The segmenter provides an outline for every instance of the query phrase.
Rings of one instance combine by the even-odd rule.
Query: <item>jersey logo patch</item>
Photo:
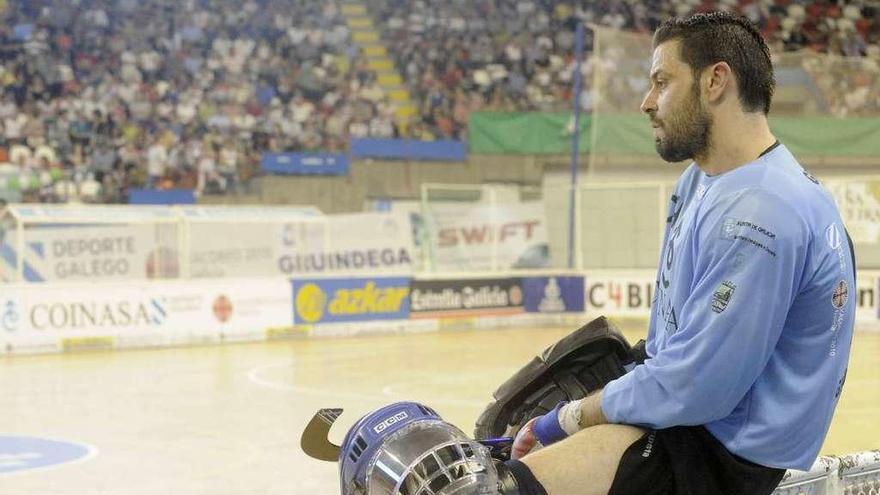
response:
[[[736,219],[731,217],[725,217],[722,223],[720,234],[721,239],[744,242],[764,251],[775,258],[777,254],[771,247],[775,243],[776,235],[773,231],[749,221]]]
[[[831,224],[826,230],[826,239],[830,248],[833,250],[837,250],[842,244],[841,235],[839,230],[835,224]]]
[[[727,307],[736,289],[736,285],[729,281],[723,281],[718,287],[713,294],[712,308],[715,313],[722,313]]]
[[[721,238],[724,239],[732,240],[737,233],[738,232],[736,219],[728,217],[729,218],[725,218],[722,225]]]
[[[846,282],[841,280],[837,285],[832,295],[832,305],[837,309],[841,309],[846,303],[848,299],[848,286]]]
[[[741,220],[731,217],[727,217],[723,220],[721,237],[724,239],[735,239],[737,234],[744,232],[753,232],[761,234],[765,237],[772,239],[776,239],[776,234],[770,230],[766,228],[747,220]]]

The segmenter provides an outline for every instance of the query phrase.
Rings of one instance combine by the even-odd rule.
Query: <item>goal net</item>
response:
[[[478,272],[546,268],[551,265],[547,233],[547,220],[539,189],[510,185],[479,185],[423,184],[421,194],[421,208],[417,231],[417,241],[421,246],[424,258],[424,269],[429,272]]]

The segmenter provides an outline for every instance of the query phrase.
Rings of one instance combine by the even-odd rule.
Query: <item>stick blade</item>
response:
[[[325,408],[319,410],[307,425],[301,437],[301,447],[304,452],[311,457],[319,460],[335,462],[339,460],[340,447],[330,442],[328,436],[330,430],[333,424],[344,411],[340,408]]]

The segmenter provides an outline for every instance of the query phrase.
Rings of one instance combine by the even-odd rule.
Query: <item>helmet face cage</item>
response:
[[[497,494],[497,476],[488,449],[467,437],[461,430],[443,420],[432,410],[420,404],[403,402],[384,407],[362,418],[349,431],[340,454],[342,495],[446,495]]]
[[[390,436],[371,463],[367,480],[370,495],[437,495],[497,493],[497,480],[491,459],[486,448],[468,439],[460,430],[445,422],[428,420],[412,423]]]

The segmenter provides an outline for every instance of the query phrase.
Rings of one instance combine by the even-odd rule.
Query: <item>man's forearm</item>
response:
[[[602,399],[602,392],[601,390],[586,397],[580,401],[580,417],[578,422],[580,429],[584,429],[594,426],[608,423],[607,419],[604,414],[601,407]]]
[[[513,443],[512,458],[517,459],[532,450],[536,444],[548,446],[591,427],[606,424],[607,420],[601,408],[601,391],[576,401],[559,403],[553,410],[544,415],[532,419],[517,433]]]

